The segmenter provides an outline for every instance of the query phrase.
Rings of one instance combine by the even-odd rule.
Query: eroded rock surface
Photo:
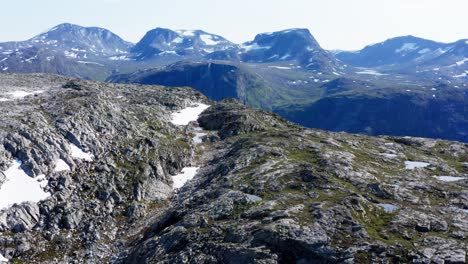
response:
[[[11,260],[23,263],[376,263],[410,262],[419,263],[466,263],[466,240],[468,233],[468,146],[461,143],[419,138],[385,137],[371,137],[306,129],[266,112],[257,111],[228,99],[216,105],[191,88],[168,88],[152,86],[106,84],[42,75],[0,75],[0,92],[19,90],[43,92],[12,101],[0,102],[0,167],[3,172],[15,158],[23,161],[23,169],[32,177],[45,173],[51,198],[40,202],[16,205],[0,212],[0,253]],[[198,121],[185,126],[175,126],[170,121],[171,113],[197,103],[213,105],[202,113]],[[188,166],[200,168],[194,178],[175,192],[172,188],[172,177]],[[79,160],[71,154],[71,143],[95,157],[92,161]],[[64,160],[72,171],[53,171],[58,159]],[[412,169],[405,168],[405,161],[424,162],[431,165]],[[434,176],[456,176],[464,179],[454,182],[440,181]],[[195,145],[193,138],[195,131],[204,134]]]

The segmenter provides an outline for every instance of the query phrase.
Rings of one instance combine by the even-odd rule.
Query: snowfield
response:
[[[188,107],[177,112],[172,114],[171,117],[171,123],[175,124],[176,125],[187,125],[192,121],[196,121],[201,113],[205,110],[211,106],[204,104],[201,103],[196,106],[192,107]]]
[[[51,195],[42,189],[47,185],[47,182],[44,175],[33,178],[27,175],[20,167],[22,163],[20,160],[16,160],[9,169],[7,169],[4,173],[6,180],[0,187],[0,210],[8,208],[14,204],[20,204],[24,202],[38,202],[47,198]]]

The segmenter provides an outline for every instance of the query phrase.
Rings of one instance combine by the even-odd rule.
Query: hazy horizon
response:
[[[393,37],[411,35],[446,43],[468,38],[466,30],[467,19],[463,11],[468,9],[468,2],[461,0],[359,0],[354,1],[332,0],[320,2],[316,1],[294,0],[288,2],[259,0],[252,2],[244,0],[220,3],[213,0],[202,0],[195,2],[176,0],[166,3],[161,0],[94,0],[70,1],[46,0],[38,2],[27,0],[19,0],[4,4],[5,13],[0,17],[0,42],[25,40],[61,23],[71,23],[83,26],[94,26],[108,29],[126,40],[134,43],[141,39],[147,31],[157,27],[176,29],[199,29],[222,36],[235,43],[241,43],[252,39],[259,33],[277,31],[290,28],[308,28],[324,49],[356,50],[370,44],[380,42]]]

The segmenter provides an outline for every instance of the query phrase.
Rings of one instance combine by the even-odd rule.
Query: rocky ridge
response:
[[[44,75],[1,75],[0,80],[1,93],[21,90],[31,95],[1,102],[0,166],[3,172],[15,158],[23,161],[22,167],[31,177],[45,173],[51,197],[41,202],[16,205],[0,212],[0,254],[17,263],[324,263],[373,263],[377,262],[462,263],[466,261],[466,237],[468,233],[468,162],[468,145],[463,143],[410,137],[371,137],[306,129],[291,123],[274,114],[251,109],[231,99],[215,104],[193,89],[121,84],[105,84]],[[212,104],[197,120],[186,126],[177,126],[170,123],[171,113],[198,103]],[[188,166],[200,167],[196,176],[179,190],[173,192],[171,176]],[[70,154],[70,143],[95,156],[93,161],[76,160]],[[59,158],[71,166],[71,171],[57,172],[54,168]],[[201,143],[192,140],[199,132]]]

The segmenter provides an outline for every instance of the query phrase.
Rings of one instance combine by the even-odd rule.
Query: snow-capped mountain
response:
[[[219,35],[212,34],[201,30],[173,30],[162,28],[155,28],[147,33],[133,48],[132,52],[137,59],[140,60],[156,59],[160,57],[175,56],[201,57],[217,51],[222,51],[235,48],[237,46]]]
[[[269,33],[258,34],[253,41],[247,42],[241,45],[241,58],[243,62],[262,63],[268,63],[282,61],[296,61],[302,66],[308,69],[315,69],[320,70],[325,68],[337,71],[337,68],[342,68],[341,63],[335,60],[331,54],[320,47],[320,46],[308,29],[290,29],[281,31]]]
[[[57,26],[26,41],[0,43],[0,72],[20,73],[43,72],[62,74],[85,78],[97,78],[104,79],[100,75],[108,74],[109,69],[103,66],[110,64],[114,64],[114,60],[120,60],[126,56],[132,44],[125,41],[115,34],[106,29],[94,27],[84,27],[66,23]],[[95,70],[96,66],[100,69]]]
[[[381,72],[394,73],[400,73],[413,76],[419,76],[425,79],[442,80],[449,80],[457,82],[463,82],[463,79],[468,77],[468,40],[462,40],[452,43],[441,43],[411,36],[405,36],[390,39],[384,42],[368,46],[359,51],[351,52],[344,51],[335,53],[336,58],[355,67],[376,68]]]
[[[395,64],[402,64],[425,58],[429,58],[445,52],[446,44],[411,36],[403,36],[390,39],[383,42],[367,46],[363,49],[359,51],[349,52],[347,51],[337,52],[336,57],[344,62],[357,67],[372,67]]]
[[[125,41],[115,34],[106,29],[95,27],[86,27],[65,23],[57,26],[26,41],[1,43],[0,44],[1,55],[10,55],[32,47],[48,50],[52,52],[59,53],[67,57],[77,59],[85,59],[93,57],[107,57],[127,53],[132,44]]]

